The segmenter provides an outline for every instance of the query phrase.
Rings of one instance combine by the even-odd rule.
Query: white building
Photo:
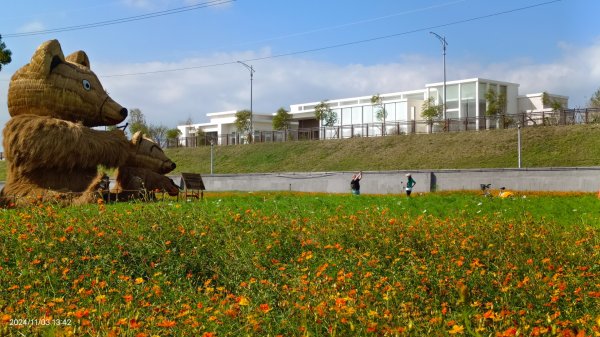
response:
[[[196,144],[197,141],[210,143],[211,139],[219,144],[241,144],[247,142],[246,136],[238,132],[235,126],[236,115],[236,110],[222,112],[210,113],[206,114],[210,118],[210,123],[202,123],[186,125],[180,125],[176,127],[181,131],[180,145],[185,146],[189,146],[206,145],[204,144]],[[272,115],[257,114],[253,114],[252,122],[255,133],[259,133],[265,131],[272,131]],[[200,129],[204,134],[203,140],[197,138]]]
[[[384,134],[393,134],[419,132],[431,132],[431,128],[445,128],[452,131],[467,130],[478,130],[500,127],[501,120],[485,116],[488,105],[486,93],[491,90],[498,96],[503,95],[506,99],[506,105],[503,112],[509,118],[524,113],[534,113],[551,112],[551,108],[542,104],[543,93],[524,95],[519,96],[518,89],[520,84],[479,78],[445,82],[446,102],[445,114],[432,127],[421,118],[422,104],[432,96],[436,105],[443,105],[444,82],[426,84],[424,89],[390,93],[379,94],[382,106],[377,106],[370,101],[375,93],[365,96],[327,100],[326,102],[337,117],[335,124],[326,127],[315,118],[315,107],[321,102],[317,101],[290,105],[290,114],[294,123],[293,129],[310,131],[310,138],[346,138],[360,136],[376,136]],[[234,125],[236,111],[206,114],[210,119],[209,123],[177,126],[182,132],[182,139],[195,136],[197,130],[203,130],[205,134],[219,139],[219,143],[235,144],[246,141],[237,132]],[[272,119],[274,115],[254,114],[253,122],[256,140],[262,133],[272,131]],[[566,108],[568,104],[568,97],[548,94],[548,97],[559,102]],[[382,107],[385,109],[385,118],[376,112]]]

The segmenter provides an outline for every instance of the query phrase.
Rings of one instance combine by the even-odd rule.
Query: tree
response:
[[[327,100],[324,100],[315,106],[315,118],[325,126],[334,126],[337,121],[337,115],[330,107],[327,103]]]
[[[381,98],[379,94],[377,94],[372,96],[370,100],[373,108],[373,110],[375,113],[376,120],[383,122],[383,124],[381,127],[381,131],[383,135],[386,133],[385,126],[385,124],[387,116],[387,112],[383,103],[383,99]]]
[[[174,129],[169,129],[166,131],[166,135],[167,139],[174,139],[178,138],[182,134],[180,130],[177,128],[172,128]]]
[[[600,108],[600,87],[592,96],[590,99],[590,101],[588,103],[588,107],[591,108]]]
[[[379,94],[378,94],[371,96],[371,103],[374,109],[376,119],[385,123],[387,116],[387,112],[383,103],[383,99],[381,98]]]
[[[195,132],[196,138],[196,146],[203,145],[209,145],[207,144],[211,141],[216,141],[216,139],[207,139],[207,136],[204,130],[200,128],[196,128],[196,134]]]
[[[2,37],[0,34],[0,71],[2,70],[2,66],[8,64],[12,61],[11,57],[12,53],[9,49],[6,49],[6,46],[4,42],[2,42]]]
[[[180,137],[182,133],[181,132],[178,128],[171,128],[173,129],[168,129],[166,132],[167,143],[167,147],[172,146],[176,146],[178,141],[179,135]]]
[[[166,143],[166,134],[168,130],[167,126],[162,125],[154,126],[156,125],[151,125],[149,126],[148,127],[148,136],[152,139],[161,147],[165,147]]]
[[[430,123],[434,121],[433,120],[437,118],[442,114],[443,106],[444,105],[436,105],[435,103],[435,99],[432,95],[428,99],[423,102],[422,106],[421,117],[425,119],[425,120]]]
[[[273,118],[272,125],[274,130],[288,130],[292,119],[291,116],[288,111],[282,107],[277,110],[276,114]]]
[[[235,117],[236,118],[234,124],[237,130],[241,133],[247,135],[249,141],[252,142],[250,133],[251,129],[251,118],[252,112],[248,110],[241,110],[236,112]]]
[[[486,93],[485,96],[487,103],[487,108],[485,112],[486,116],[493,116],[501,114],[505,111],[507,101],[506,94],[504,93],[497,94],[496,91],[490,88]]]
[[[141,110],[137,108],[132,108],[129,113],[129,126],[131,134],[133,134],[139,131],[150,136],[149,127],[146,122],[145,117]]]
[[[552,110],[554,113],[563,109],[563,105],[559,100],[555,100],[551,98],[549,94],[547,92],[543,92],[542,95],[542,102],[544,106],[549,106]]]

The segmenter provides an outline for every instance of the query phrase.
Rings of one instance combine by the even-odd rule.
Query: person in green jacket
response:
[[[406,194],[409,198],[410,196],[413,188],[416,184],[416,181],[413,179],[410,173],[408,173],[407,175],[406,173],[407,180],[406,189],[405,187]]]

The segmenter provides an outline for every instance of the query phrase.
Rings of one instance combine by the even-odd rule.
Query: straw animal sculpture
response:
[[[126,109],[112,99],[103,88],[98,78],[91,69],[89,58],[84,51],[76,51],[65,58],[58,40],[50,40],[39,46],[32,57],[30,63],[17,70],[11,79],[8,92],[8,110],[11,117],[3,129],[3,144],[7,162],[7,180],[0,196],[4,202],[19,205],[55,200],[79,203],[95,202],[102,184],[102,175],[98,169],[99,165],[109,168],[133,167],[150,173],[138,175],[149,179],[143,183],[148,189],[169,190],[173,182],[163,175],[175,169],[175,163],[167,162],[163,152],[159,157],[154,147],[141,147],[129,140],[121,130],[103,131],[92,127],[115,125],[125,120],[128,113]],[[120,179],[130,179],[123,174]]]

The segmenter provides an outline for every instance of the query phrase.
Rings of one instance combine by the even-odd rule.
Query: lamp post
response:
[[[445,37],[443,37],[439,35],[434,32],[429,32],[432,34],[437,38],[439,39],[442,44],[443,52],[443,118],[445,121],[446,117],[446,48],[448,44],[446,41]]]
[[[210,173],[212,176],[213,172],[213,154],[214,140],[211,139],[210,144],[211,148],[210,157]]]
[[[518,168],[521,168],[521,124],[519,121],[517,124],[517,132],[518,150]]]
[[[252,65],[249,65],[241,61],[237,61],[237,63],[239,63],[245,67],[250,71],[250,113],[251,111],[250,120],[250,126],[251,142],[254,142],[253,136],[254,138],[253,117],[253,109],[252,105],[253,101],[253,75],[255,71]]]

